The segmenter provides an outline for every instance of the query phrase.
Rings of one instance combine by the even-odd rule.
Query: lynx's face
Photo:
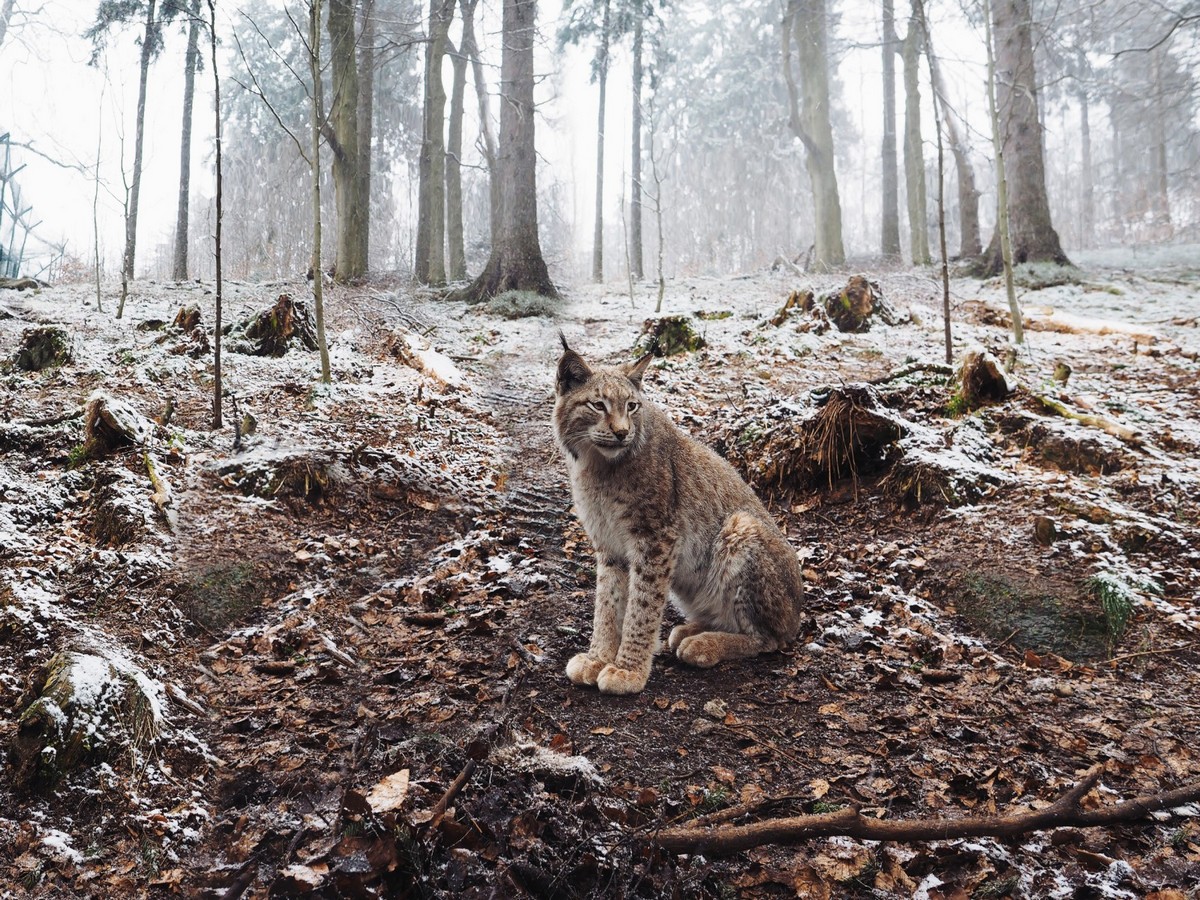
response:
[[[564,449],[575,459],[593,453],[610,462],[616,462],[639,444],[642,400],[640,387],[642,375],[651,358],[649,354],[630,366],[605,367],[592,370],[577,353],[568,349],[558,363],[557,398],[554,416],[555,433]]]

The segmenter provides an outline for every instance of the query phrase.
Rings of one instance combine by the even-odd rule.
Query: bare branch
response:
[[[1156,811],[1175,808],[1200,800],[1200,782],[1194,782],[1169,791],[1145,795],[1111,806],[1086,810],[1080,804],[1102,776],[1104,764],[1097,764],[1072,788],[1052,804],[1042,809],[1027,809],[999,816],[953,818],[943,817],[903,820],[878,819],[862,815],[856,805],[831,813],[773,819],[737,825],[699,826],[693,824],[665,829],[652,836],[653,844],[674,853],[701,853],[707,856],[725,856],[766,844],[790,845],[813,838],[843,836],[867,840],[909,842],[974,837],[1007,837],[1064,826],[1099,827],[1137,821]]]

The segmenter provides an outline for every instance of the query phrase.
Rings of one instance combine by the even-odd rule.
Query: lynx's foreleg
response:
[[[626,567],[614,564],[603,556],[597,559],[597,586],[591,643],[587,652],[578,654],[567,663],[566,674],[573,684],[595,686],[601,670],[616,659],[620,644],[629,588],[629,575]]]
[[[602,693],[631,694],[640,692],[644,688],[650,673],[653,656],[659,645],[659,635],[669,589],[672,565],[669,561],[669,547],[655,545],[631,565],[628,602],[621,633],[620,647],[614,661],[601,670],[596,683]]]

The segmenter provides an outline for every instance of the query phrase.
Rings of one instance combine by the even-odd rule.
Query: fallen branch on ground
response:
[[[1048,807],[1020,811],[1001,816],[896,820],[877,819],[862,815],[856,806],[829,813],[773,819],[745,824],[698,828],[695,823],[661,830],[651,837],[655,845],[670,852],[725,856],[767,844],[791,845],[813,838],[844,836],[866,840],[908,842],[977,837],[1007,837],[1060,827],[1098,827],[1137,821],[1154,812],[1177,807],[1200,800],[1200,781],[1168,791],[1141,796],[1113,805],[1086,811],[1080,803],[1097,783],[1103,771],[1103,764],[1097,764],[1090,769],[1077,785]]]
[[[1086,413],[1081,413],[1072,409],[1065,404],[1053,398],[1044,395],[1034,394],[1034,396],[1042,405],[1055,414],[1101,430],[1135,447],[1142,447],[1144,440],[1142,433],[1136,430],[1119,424],[1102,416]]]

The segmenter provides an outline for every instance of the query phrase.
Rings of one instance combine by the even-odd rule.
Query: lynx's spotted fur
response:
[[[676,427],[667,415],[644,399],[640,385],[652,355],[623,366],[591,368],[563,339],[564,352],[558,365],[553,431],[567,462],[576,511],[596,551],[598,580],[591,647],[571,659],[565,672],[573,683],[595,685],[605,693],[632,694],[645,688],[669,593],[687,620],[672,630],[667,645],[684,663],[707,668],[725,660],[773,651],[792,641],[799,629],[803,582],[795,554],[755,494],[727,462]]]

